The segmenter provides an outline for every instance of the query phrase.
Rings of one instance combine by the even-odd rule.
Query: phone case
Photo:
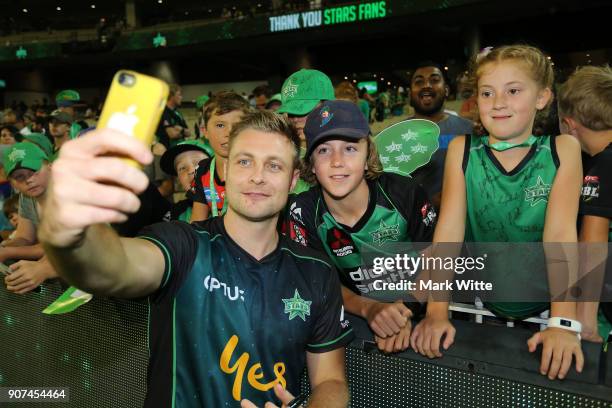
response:
[[[162,80],[132,71],[120,70],[115,74],[99,119],[98,128],[110,128],[124,133],[140,140],[148,146],[152,146],[154,134],[167,101],[169,89],[167,84]]]

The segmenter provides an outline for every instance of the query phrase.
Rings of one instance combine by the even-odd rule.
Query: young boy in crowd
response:
[[[44,254],[37,238],[37,228],[40,221],[39,210],[46,193],[50,177],[49,158],[37,145],[27,142],[14,144],[4,155],[4,168],[9,180],[16,191],[20,192],[18,224],[13,239],[2,241],[0,251],[0,262],[6,262],[10,260],[23,260],[10,266],[12,272],[4,279],[8,290],[20,294],[25,293],[34,289],[45,280],[57,276],[54,270],[45,259],[41,259]]]
[[[234,124],[240,121],[243,115],[251,111],[248,101],[235,92],[223,91],[214,95],[204,106],[204,126],[202,130],[212,149],[214,156],[199,163],[193,185],[187,196],[193,200],[193,205],[191,217],[191,222],[207,220],[211,215],[215,217],[224,213],[226,206],[224,201],[225,195],[225,173],[224,166],[227,159],[229,135]]]
[[[579,240],[586,243],[606,243],[612,241],[612,91],[612,68],[606,67],[586,66],[578,69],[561,87],[558,96],[558,106],[560,126],[563,133],[568,133],[576,137],[580,143],[582,149],[590,158],[585,164],[584,178],[579,209],[579,213],[582,217]],[[601,343],[602,339],[598,333],[597,320],[598,302],[584,302],[578,304],[578,317],[582,324],[582,339]],[[600,246],[606,250],[607,255],[607,246]]]
[[[166,151],[162,156],[160,165],[163,171],[168,174],[173,176],[178,177],[179,182],[184,191],[190,191],[193,182],[196,170],[200,162],[213,157],[213,153],[211,149],[199,140],[191,140],[182,142]],[[187,198],[175,204],[174,204],[170,212],[170,219],[190,222],[192,213],[193,200],[189,198]]]
[[[19,219],[18,210],[19,195],[14,194],[3,202],[3,212],[5,217],[9,222],[13,229],[12,231],[7,231],[2,231],[3,237],[9,240],[13,239],[17,228]],[[4,235],[5,232],[9,235]]]

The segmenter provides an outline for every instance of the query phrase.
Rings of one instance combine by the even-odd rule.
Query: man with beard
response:
[[[418,169],[412,174],[413,178],[425,188],[435,207],[439,208],[445,157],[449,142],[457,135],[472,134],[473,123],[458,116],[446,113],[444,109],[444,104],[449,92],[449,88],[442,70],[438,64],[430,61],[426,61],[418,65],[411,78],[410,91],[410,103],[416,114],[409,119],[425,119],[435,122],[440,127],[439,148],[434,154],[428,164]]]

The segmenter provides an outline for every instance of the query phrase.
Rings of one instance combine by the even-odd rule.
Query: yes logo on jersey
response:
[[[581,196],[583,201],[587,202],[595,198],[599,198],[599,192],[600,182],[598,176],[593,176],[587,175],[584,179]]]
[[[547,202],[549,194],[550,194],[551,186],[550,184],[546,184],[540,176],[538,176],[536,184],[532,186],[525,188],[525,201],[530,203],[531,207],[535,206],[541,202]]]

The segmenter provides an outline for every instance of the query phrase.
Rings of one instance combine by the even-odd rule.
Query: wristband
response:
[[[582,326],[580,322],[576,320],[559,317],[552,317],[548,319],[548,328],[559,328],[574,332],[580,335],[582,330]]]

